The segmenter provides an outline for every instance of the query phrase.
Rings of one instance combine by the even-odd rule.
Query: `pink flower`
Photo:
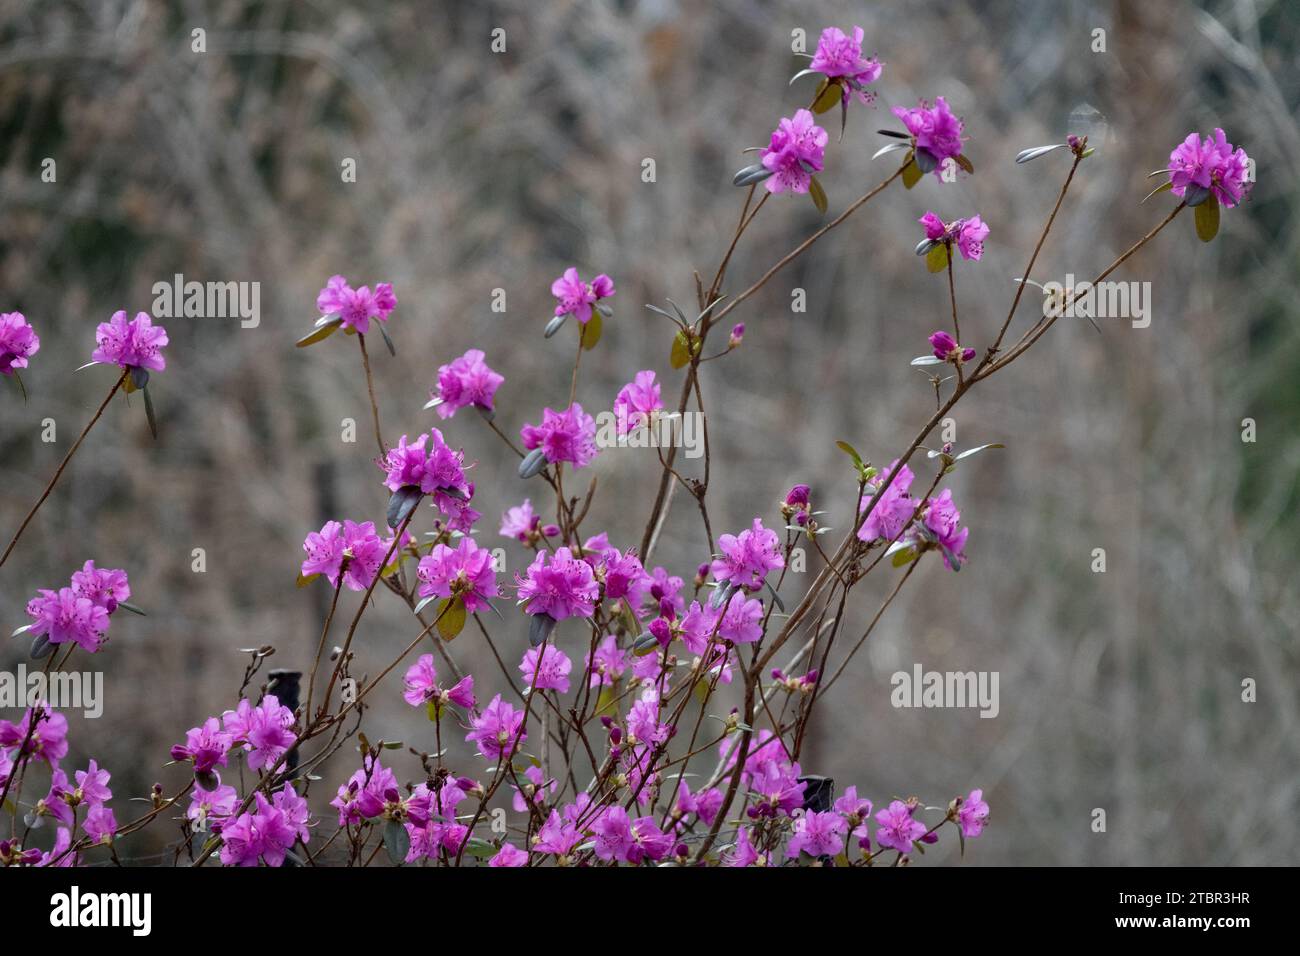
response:
[[[987,823],[990,811],[989,805],[983,801],[981,788],[970,791],[970,795],[961,801],[958,808],[958,823],[963,837],[969,838],[979,837]]]
[[[372,293],[367,285],[354,290],[343,275],[336,275],[331,277],[318,295],[317,306],[322,315],[336,315],[340,317],[344,328],[352,328],[362,335],[369,332],[371,320],[386,322],[397,303],[391,283],[378,283]]]
[[[593,306],[601,299],[608,298],[616,293],[611,278],[604,274],[597,275],[589,285],[580,278],[577,268],[570,267],[550,285],[552,294],[559,301],[554,312],[556,317],[571,314],[581,323],[585,325],[591,318]]]
[[[387,553],[387,547],[377,533],[373,522],[359,523],[347,519],[341,524],[336,521],[328,521],[319,532],[310,532],[302,545],[308,557],[301,563],[301,572],[304,577],[323,574],[334,588],[339,586],[340,572],[346,558],[346,570],[342,571],[343,582],[351,590],[364,591],[372,584]]]
[[[749,785],[754,797],[753,817],[776,816],[781,813],[790,814],[802,807],[806,785],[797,779],[800,772],[798,764],[788,764],[784,760],[766,759],[759,762],[750,774]]]
[[[629,709],[626,722],[628,735],[627,742],[631,745],[650,743],[656,744],[665,742],[672,734],[669,726],[658,721],[660,709],[658,691],[650,687]]]
[[[112,810],[101,803],[90,808],[83,824],[84,832],[94,845],[105,843],[110,843],[117,830],[116,820]]]
[[[941,168],[945,160],[959,156],[962,151],[962,134],[964,127],[961,119],[952,114],[944,98],[937,97],[933,106],[922,99],[918,108],[893,108],[892,113],[902,121],[913,138],[915,148],[918,154],[923,151],[933,160],[935,176],[941,178]]]
[[[209,820],[219,822],[233,814],[239,804],[238,794],[233,786],[219,784],[219,777],[218,784],[212,791],[196,788],[192,791],[191,802],[186,812],[186,817],[199,829],[205,830],[209,828]]]
[[[592,827],[594,838],[594,850],[597,858],[608,861],[628,862],[635,843],[630,820],[626,810],[620,805],[615,804],[602,811]]]
[[[585,664],[590,673],[590,686],[612,686],[615,681],[623,675],[627,665],[627,653],[618,648],[616,635],[608,634],[598,645],[593,656],[590,652],[586,655]]]
[[[0,313],[0,374],[11,375],[17,369],[27,367],[29,358],[40,349],[40,340],[21,312]]]
[[[650,422],[653,413],[665,407],[661,399],[661,387],[655,380],[655,371],[644,370],[636,373],[633,381],[623,386],[615,399],[613,409],[617,417],[617,433],[622,435]]]
[[[915,511],[916,503],[907,493],[914,478],[912,471],[904,464],[898,470],[892,481],[859,529],[857,536],[862,541],[869,542],[881,539],[888,541],[897,537],[910,520]],[[865,511],[885,479],[899,465],[895,459],[874,482],[869,483],[860,503],[860,510]]]
[[[935,241],[943,239],[947,236],[948,227],[938,215],[932,211],[928,211],[918,220],[925,228],[925,232],[926,238]]]
[[[978,215],[945,224],[933,211],[928,211],[919,221],[925,228],[926,238],[934,242],[955,242],[960,253],[964,259],[976,261],[982,258],[984,240],[990,232],[989,228]]]
[[[600,535],[605,540],[603,547],[597,545],[594,538],[584,542],[583,549],[586,554],[583,559],[592,566],[598,580],[605,585],[605,597],[612,600],[627,597],[631,600],[639,600],[639,596],[653,582],[634,553],[624,554],[617,549],[608,546],[606,536]]]
[[[467,709],[472,708],[475,704],[473,689],[474,684],[472,675],[467,675],[450,689],[443,689],[437,682],[437,674],[432,654],[423,654],[404,674],[404,699],[412,706],[420,707],[433,703],[440,708],[452,703]]]
[[[519,667],[525,679],[525,686],[529,688],[535,687],[540,690],[553,689],[566,694],[570,688],[569,676],[572,666],[570,658],[552,644],[542,648],[530,647],[525,651]],[[541,652],[539,664],[539,650]]]
[[[936,358],[955,363],[972,361],[977,354],[975,349],[961,347],[951,335],[945,331],[937,331],[928,338]]]
[[[306,840],[310,834],[306,826],[307,812],[306,801],[295,794],[291,787],[287,786],[270,801],[259,791],[255,793],[255,805],[236,819],[225,823],[221,831],[223,844],[220,855],[223,865],[247,867],[256,866],[260,861],[273,868],[282,865],[288,851],[299,838]]]
[[[827,856],[834,856],[843,850],[847,829],[847,825],[843,817],[832,811],[819,812],[809,811],[796,818],[793,827],[792,835],[787,845],[786,851],[788,858],[797,858],[801,852],[814,857]]]
[[[542,422],[538,425],[525,424],[519,432],[525,448],[530,449],[542,448],[548,462],[572,462],[576,468],[583,468],[595,458],[597,451],[595,440],[596,427],[594,419],[583,411],[582,406],[575,402],[562,412],[557,412],[548,407],[544,409]]]
[[[99,324],[96,335],[97,347],[92,354],[92,361],[118,365],[125,369],[137,367],[157,371],[166,368],[160,349],[169,343],[167,331],[162,326],[154,326],[148,313],[139,312],[134,319],[128,321],[125,311],[118,310],[111,318],[110,322]]]
[[[739,830],[737,843],[730,850],[722,852],[722,866],[735,868],[766,864],[766,858],[759,854],[753,844],[749,828],[741,827]]]
[[[363,767],[355,772],[345,785],[340,786],[335,797],[329,804],[338,811],[338,822],[340,827],[379,817],[391,806],[400,806],[401,802],[397,778],[391,770],[382,766],[376,759],[366,756],[363,760]]]
[[[977,214],[969,219],[962,219],[958,227],[957,238],[958,248],[963,258],[973,261],[977,261],[982,257],[983,247],[983,240],[988,236],[990,229]]]
[[[808,193],[811,175],[824,169],[824,153],[828,138],[827,132],[814,123],[813,113],[805,109],[799,109],[793,118],[781,118],[777,129],[772,132],[769,145],[760,152],[760,164],[773,174],[763,182],[770,193],[779,193],[789,189],[797,193]]]
[[[504,381],[504,377],[494,371],[485,364],[483,351],[471,348],[462,356],[438,368],[438,388],[431,393],[431,398],[441,401],[436,407],[437,414],[444,419],[452,417],[458,409],[472,405],[492,411],[494,394]]]
[[[71,580],[72,589],[81,597],[85,597],[104,609],[111,615],[116,609],[119,603],[128,599],[131,595],[131,590],[126,572],[120,569],[97,569],[93,560],[87,560],[81,570],[73,573]]]
[[[723,534],[717,541],[722,554],[713,560],[711,567],[712,575],[720,582],[729,582],[737,587],[752,591],[761,589],[768,571],[783,568],[785,563],[780,551],[780,542],[776,532],[764,527],[760,518],[755,517],[752,528],[742,531],[739,535]]]
[[[473,729],[464,739],[478,743],[478,753],[489,759],[508,759],[516,746],[528,737],[523,730],[524,713],[503,700],[498,693],[482,712],[471,720]]]
[[[676,803],[676,811],[683,815],[695,813],[705,825],[711,825],[721,807],[724,797],[723,791],[716,787],[707,789],[697,794],[692,794],[687,785],[683,782]]]
[[[561,857],[567,856],[582,839],[582,835],[576,828],[572,820],[562,819],[558,811],[553,809],[547,821],[538,831],[534,848],[539,853],[551,854]]]
[[[33,620],[29,632],[34,636],[47,635],[49,642],[56,645],[71,641],[89,652],[96,652],[103,642],[109,625],[109,612],[89,598],[80,595],[72,587],[63,587],[58,592],[42,588],[37,596],[27,603],[26,612]]]
[[[737,593],[730,598],[721,623],[718,627],[718,636],[737,644],[752,643],[761,639],[763,632],[762,621],[764,608],[760,600],[747,598],[743,593]],[[705,649],[702,647],[692,653],[701,653]]]
[[[523,867],[527,865],[529,854],[525,851],[519,849],[507,841],[501,848],[488,862],[488,867]]]
[[[522,543],[528,544],[534,540],[538,534],[541,520],[533,511],[530,499],[525,499],[521,505],[511,507],[503,514],[499,532],[503,537],[514,538]]]
[[[73,791],[73,795],[78,803],[98,804],[106,802],[111,799],[112,793],[107,785],[112,776],[109,772],[100,768],[95,760],[91,758],[85,771],[75,771],[76,786]]]
[[[528,810],[530,803],[535,804],[539,809],[544,807],[548,793],[554,793],[558,785],[553,779],[548,782],[541,768],[536,766],[529,766],[524,773],[524,777],[528,782],[523,784],[523,791],[515,787],[512,802],[513,809],[518,812],[524,812]]]
[[[862,53],[863,28],[855,26],[851,37],[836,27],[825,28],[820,35],[816,51],[809,68],[829,78],[842,77],[847,81],[843,91],[843,99],[847,102],[852,94],[864,103],[871,103],[876,96],[862,87],[878,79],[883,68],[876,58],[865,58]]]
[[[1232,209],[1249,192],[1251,185],[1247,178],[1250,160],[1245,151],[1228,142],[1222,128],[1216,128],[1214,138],[1207,138],[1202,142],[1196,133],[1192,133],[1171,152],[1168,168],[1173,185],[1172,194],[1180,198],[1185,198],[1188,186],[1195,186],[1211,192],[1222,206]]]
[[[940,546],[945,564],[950,570],[958,571],[965,559],[964,548],[969,532],[969,528],[959,528],[960,513],[953,502],[951,490],[945,489],[938,497],[929,499],[926,510],[922,517],[922,522],[925,528],[932,533]]]
[[[560,547],[551,555],[540,551],[528,569],[526,579],[519,579],[518,597],[521,602],[527,602],[526,611],[529,615],[544,614],[558,621],[571,617],[591,617],[599,597],[599,588],[590,565],[580,559],[574,558],[567,547]]]
[[[21,756],[37,756],[54,767],[68,752],[67,734],[68,726],[67,719],[61,713],[52,710],[42,701],[34,709],[29,707],[17,725],[5,720],[0,720],[0,747],[8,751],[10,757],[16,759]],[[33,716],[37,719],[35,730],[31,731],[31,740],[27,739]]]
[[[445,598],[460,596],[468,613],[474,613],[488,604],[488,598],[499,596],[493,556],[490,551],[478,547],[472,538],[467,536],[461,538],[455,549],[443,544],[436,545],[431,552],[420,559],[417,574],[420,583],[419,592],[421,597],[437,596]]]
[[[453,489],[466,498],[470,497],[465,478],[462,453],[447,446],[440,431],[434,427],[428,433],[419,435],[416,441],[408,444],[406,435],[401,436],[398,445],[390,450],[380,466],[386,473],[385,486],[394,492],[403,487],[418,487],[422,493],[429,494],[446,489]]]
[[[924,836],[928,829],[924,824],[914,819],[914,806],[895,800],[890,803],[889,807],[876,813],[875,818],[879,825],[876,835],[876,843],[883,848],[892,848],[905,855],[911,852],[914,842]]]
[[[171,758],[176,761],[192,761],[195,775],[211,772],[218,765],[224,767],[228,765],[228,754],[233,742],[232,734],[222,731],[220,721],[215,717],[208,717],[201,726],[192,728],[186,734],[186,744],[171,747]]]
[[[232,735],[232,742],[242,744],[249,753],[248,764],[251,769],[272,768],[297,739],[292,730],[295,720],[293,711],[281,705],[276,696],[268,694],[263,697],[261,704],[255,707],[246,699],[241,700],[236,710],[224,712],[222,719],[225,731]]]

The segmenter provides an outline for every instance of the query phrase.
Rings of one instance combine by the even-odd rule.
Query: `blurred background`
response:
[[[1287,226],[1300,204],[1300,7],[1283,1],[866,4],[664,0],[388,3],[48,1],[0,3],[0,309],[24,311],[43,341],[18,391],[0,398],[0,531],[7,540],[112,382],[106,369],[85,369],[97,325],[117,309],[150,310],[159,280],[260,282],[261,325],[220,318],[168,319],[167,369],[152,379],[161,435],[152,440],[138,396],[113,402],[0,575],[0,628],[16,628],[35,589],[61,586],[86,558],[127,570],[145,618],[118,615],[103,655],[107,703],[98,721],[71,714],[72,764],[93,756],[112,771],[120,820],[156,780],[172,793],[186,778],[166,754],[187,728],[234,705],[250,646],[275,645],[267,666],[307,669],[328,601],[327,587],[294,588],[303,537],[330,518],[382,521],[384,504],[358,351],[347,337],[297,351],[327,277],[395,284],[394,356],[372,343],[377,396],[388,441],[440,424],[423,406],[439,365],[476,346],[504,376],[496,420],[508,433],[567,401],[573,329],[544,341],[551,280],[572,264],[618,284],[603,342],[583,359],[578,401],[596,412],[640,369],[654,369],[674,402],[682,376],[668,365],[672,328],[642,303],[693,302],[695,269],[712,276],[743,200],[729,180],[780,119],[808,102],[815,80],[796,82],[791,31],[860,24],[884,65],[876,108],[853,107],[842,144],[834,112],[824,182],[832,216],[894,169],[894,155],[872,162],[893,107],[942,94],[965,121],[975,176],[888,190],[732,314],[749,327],[742,349],[703,369],[714,461],[709,501],[715,534],[780,519],[775,506],[793,482],[809,483],[836,541],[852,519],[854,479],[836,438],[885,465],[934,409],[928,381],[907,363],[948,320],[946,287],[912,253],[927,208],[948,219],[980,213],[992,229],[983,261],[955,268],[965,345],[985,346],[998,328],[1069,162],[1060,153],[1017,167],[1016,151],[1087,131],[1098,152],[1083,164],[1034,276],[1091,278],[1172,208],[1168,194],[1138,205],[1175,143],[1219,125],[1258,162],[1258,188],[1205,245],[1184,215],[1113,277],[1151,284],[1152,323],[1060,321],[1023,361],[974,390],[957,409],[958,445],[1003,441],[948,479],[972,532],[959,576],[927,560],[817,714],[802,766],[881,801],[914,793],[932,805],[982,785],[994,820],[968,864],[1252,864],[1293,862],[1300,828],[1296,574],[1300,367],[1295,280],[1300,232]],[[495,535],[499,512],[525,498],[554,507],[474,413],[444,423],[446,437],[476,462],[481,543],[506,547],[508,578],[527,565],[524,549]],[[659,471],[653,450],[609,450],[591,467],[601,486],[585,528],[627,548],[638,544]],[[1000,673],[1000,714],[892,708],[890,674],[913,667]],[[725,291],[736,294],[823,221],[805,196],[772,198],[736,252]],[[360,626],[358,671],[374,673],[420,631],[406,607],[381,588]],[[709,551],[693,505],[678,494],[653,559],[688,579]],[[367,716],[368,734],[432,750],[430,723],[400,700],[400,670]],[[487,699],[505,682],[472,626],[451,647]],[[859,634],[898,573],[884,566],[856,591],[843,642]],[[357,761],[345,750],[312,791],[319,811]],[[156,824],[120,852],[147,861],[176,831]],[[525,647],[525,623],[508,610],[508,626],[487,618],[510,657]],[[12,673],[27,651],[23,640],[0,644],[0,666]],[[1011,334],[1029,327],[1040,300],[1027,295]],[[460,772],[484,772],[458,742],[451,757]],[[39,440],[44,418],[57,422],[58,443]],[[1107,810],[1107,833],[1092,833],[1093,808]],[[946,840],[923,861],[958,859]],[[792,289],[806,290],[807,312],[791,312]],[[343,419],[357,420],[357,442],[341,441]],[[1105,548],[1107,572],[1092,573],[1093,548]],[[782,587],[789,602],[817,568]],[[493,29],[505,29],[506,52],[490,52]],[[43,159],[56,160],[57,182],[41,181]],[[192,549],[206,550],[206,572],[192,572]]]

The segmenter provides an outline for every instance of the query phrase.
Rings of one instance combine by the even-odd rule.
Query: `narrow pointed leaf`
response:
[[[137,606],[128,602],[120,601],[117,606],[139,616],[147,616],[146,612]]]
[[[938,160],[936,156],[928,150],[923,148],[918,148],[915,152],[913,161],[921,173],[929,173],[934,171],[938,166]]]
[[[911,361],[911,365],[917,367],[929,366],[943,364],[945,360],[939,358],[933,355],[925,355],[916,357]]]
[[[544,338],[549,338],[553,336],[565,322],[568,317],[568,313],[552,317],[544,328]]]
[[[150,392],[146,386],[141,389],[143,395],[146,414],[147,419],[152,436],[156,440],[158,436],[158,430],[155,411]]]
[[[300,348],[313,345],[326,339],[336,332],[342,326],[342,318],[337,317],[327,322],[307,335],[299,339],[296,344]]]
[[[1211,194],[1196,207],[1194,215],[1197,236],[1204,242],[1209,242],[1215,238],[1219,229],[1220,221],[1220,206],[1216,197]]]
[[[603,322],[601,314],[594,310],[589,320],[580,327],[580,345],[585,350],[590,350],[594,348],[601,338],[603,331]]]
[[[1068,144],[1052,144],[1052,145],[1029,148],[1023,150],[1016,155],[1015,162],[1019,164],[1027,163],[1059,148],[1063,148]]]
[[[383,323],[378,323],[378,327],[391,356],[396,357],[397,353],[393,342]]]
[[[410,837],[403,824],[397,820],[389,820],[385,825],[383,836],[384,847],[391,863],[400,866],[405,860],[410,848]]]
[[[1151,191],[1141,202],[1144,203],[1156,195],[1168,191],[1172,189],[1172,181],[1170,181],[1162,184]]]
[[[816,176],[811,176],[809,183],[809,193],[816,207],[821,214],[825,215],[828,208],[828,199],[824,190]]]
[[[894,151],[903,150],[909,148],[907,143],[899,142],[889,143],[882,147],[873,154],[871,158],[873,160]]]

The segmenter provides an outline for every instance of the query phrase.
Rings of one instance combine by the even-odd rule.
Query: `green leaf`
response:
[[[143,394],[146,415],[152,436],[156,440],[158,436],[158,431],[155,410],[152,401],[150,393],[146,384],[141,390]]]
[[[891,559],[892,566],[896,568],[901,567],[914,560],[918,557],[918,552],[913,547],[905,547],[894,554]]]
[[[462,598],[459,595],[453,598],[445,599],[439,606],[439,619],[437,625],[437,630],[444,640],[451,641],[463,630],[467,618],[466,609]]]
[[[439,718],[439,711],[438,702],[435,700],[430,700],[426,705],[426,713],[430,722],[436,723]]]
[[[679,331],[674,338],[670,354],[670,364],[673,369],[680,369],[689,364],[691,357],[690,346],[685,332]]]
[[[910,190],[921,180],[922,174],[913,157],[904,168],[901,177],[905,188]]]
[[[842,88],[838,82],[824,81],[820,88],[812,106],[812,111],[817,114],[825,113],[841,102],[843,95]]]
[[[468,854],[479,859],[489,859],[494,856],[498,851],[496,847],[490,842],[479,837],[471,837],[466,842],[465,849]]]
[[[943,271],[948,266],[949,260],[949,247],[945,244],[939,244],[930,249],[925,258],[928,271],[931,273],[938,273]]]
[[[614,687],[609,685],[603,685],[600,691],[595,712],[595,716],[617,716],[616,699],[617,699]]]
[[[393,342],[383,323],[377,323],[380,332],[389,351],[391,356],[396,357],[397,353]]]
[[[1141,201],[1144,203],[1156,195],[1168,191],[1172,189],[1172,181],[1167,181],[1154,189]]]
[[[1199,239],[1204,242],[1209,242],[1215,238],[1219,229],[1220,219],[1220,207],[1217,199],[1212,193],[1205,201],[1195,207],[1194,213],[1196,232]]]
[[[388,820],[383,831],[383,842],[389,858],[394,865],[400,865],[404,862],[410,847],[410,838],[403,824],[395,820]]]
[[[320,574],[305,575],[299,572],[297,576],[296,587],[301,588],[307,587],[310,583],[320,577]]]
[[[588,322],[580,326],[580,339],[581,347],[585,350],[592,350],[600,340],[603,330],[603,321],[600,313],[594,310]]]
[[[974,455],[986,449],[999,448],[1005,448],[1004,443],[989,443],[965,450],[961,452],[954,457],[954,461],[958,461]]]
[[[811,176],[809,184],[809,193],[816,207],[821,214],[825,215],[828,208],[828,199],[822,186],[816,176]]]
[[[849,443],[843,440],[837,440],[835,444],[841,450],[850,456],[856,466],[861,467],[862,463],[861,457],[857,450]]]
[[[969,174],[974,174],[974,167],[972,162],[964,154],[956,156],[956,162],[963,170]]]
[[[337,331],[342,326],[342,319],[341,317],[324,324],[307,335],[299,339],[296,344],[299,348],[310,346],[324,340]]]

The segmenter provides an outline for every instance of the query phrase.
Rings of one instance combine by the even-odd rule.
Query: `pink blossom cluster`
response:
[[[343,275],[333,275],[317,296],[317,308],[323,316],[337,316],[344,328],[363,335],[369,332],[371,320],[384,324],[398,304],[392,286],[388,283],[378,283],[372,291],[368,285],[354,289]]]
[[[111,616],[132,594],[125,570],[96,568],[94,560],[87,560],[81,570],[73,573],[70,585],[57,590],[43,589],[26,606],[26,612],[33,622],[24,629],[36,638],[44,637],[52,646],[71,642],[91,653],[98,651],[106,640]]]
[[[0,313],[0,374],[11,375],[17,370],[28,366],[28,359],[40,349],[40,339],[21,312]]]
[[[125,310],[119,310],[113,314],[109,322],[98,324],[96,336],[96,347],[91,356],[93,362],[118,365],[124,369],[138,368],[155,371],[164,370],[166,362],[161,353],[162,348],[170,343],[164,327],[154,325],[148,313],[138,312],[134,319],[128,320]]]

